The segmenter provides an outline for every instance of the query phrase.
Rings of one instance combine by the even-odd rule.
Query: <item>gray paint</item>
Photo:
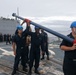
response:
[[[4,19],[0,18],[0,33],[5,34],[14,34],[14,33],[16,29],[17,24],[18,24],[16,20]]]

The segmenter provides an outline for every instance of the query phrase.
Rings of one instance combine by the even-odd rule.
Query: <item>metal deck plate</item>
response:
[[[11,45],[6,45],[4,41],[3,43],[0,43],[0,75],[11,75],[13,69],[14,59],[13,51],[12,50]],[[40,75],[63,75],[62,68],[62,63],[54,58],[53,57],[52,59],[50,55],[50,59],[49,61],[45,59],[46,60],[40,61],[39,71],[43,74]],[[15,75],[27,75],[21,71],[21,65],[19,65],[20,72],[16,72],[18,73]],[[31,75],[36,75],[33,71],[33,74]],[[33,70],[34,72],[34,67]]]

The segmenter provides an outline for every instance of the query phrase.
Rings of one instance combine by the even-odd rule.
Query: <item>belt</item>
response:
[[[21,47],[22,50],[24,47]]]
[[[17,47],[17,49],[24,49],[26,47]]]
[[[73,61],[76,61],[76,59],[73,59]]]

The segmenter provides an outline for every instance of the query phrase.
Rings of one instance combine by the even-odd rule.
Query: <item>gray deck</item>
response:
[[[11,73],[13,69],[11,68],[13,68],[14,58],[14,57],[11,45],[6,45],[4,41],[3,43],[0,43],[0,75],[11,75]],[[63,75],[62,68],[62,61],[60,61],[50,55],[50,59],[48,62],[46,59],[42,61],[40,61],[40,65],[39,69],[42,74],[41,75]],[[20,72],[19,72],[15,75],[26,75],[26,74],[22,72],[21,74],[21,64],[20,66],[19,64],[20,68],[19,66],[20,70]],[[34,73],[31,75],[36,75]],[[34,68],[33,67],[33,69],[34,69]],[[44,73],[42,73],[42,72],[43,72]]]

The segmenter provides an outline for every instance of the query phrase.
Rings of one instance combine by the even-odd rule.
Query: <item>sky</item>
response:
[[[44,17],[59,16],[69,16],[76,17],[76,0],[0,0],[0,16],[6,17],[10,17],[8,18],[12,17],[12,13],[17,13],[17,9],[19,11],[19,15],[25,17]]]

